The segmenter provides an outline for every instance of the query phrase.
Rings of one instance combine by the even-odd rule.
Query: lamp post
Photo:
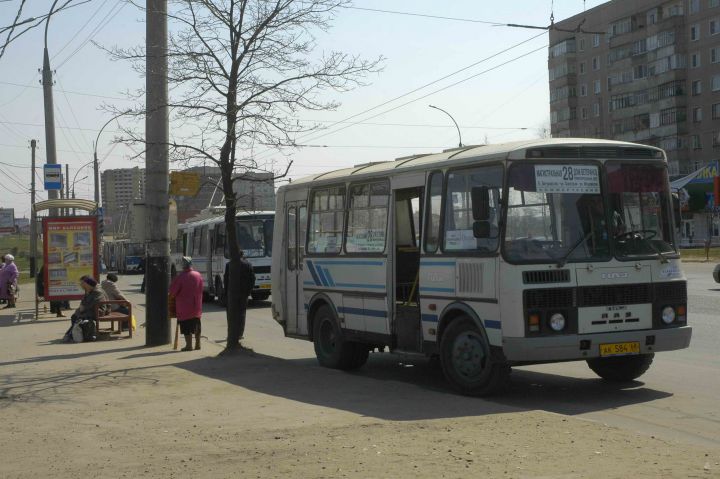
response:
[[[436,106],[432,105],[427,105],[431,108],[441,111],[447,115],[448,115],[455,125],[458,133],[459,139],[459,147],[463,147],[462,143],[461,134],[459,127],[457,123],[453,117],[446,111]]]
[[[129,111],[119,113],[110,119],[102,126],[97,135],[93,147],[93,154],[94,174],[94,182],[95,186],[94,191],[94,201],[99,208],[100,199],[99,164],[97,154],[97,149],[99,138],[105,127],[106,127],[113,121],[120,117],[129,113]]]

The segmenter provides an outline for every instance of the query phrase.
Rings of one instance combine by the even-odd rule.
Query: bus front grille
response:
[[[652,285],[648,284],[633,285],[593,286],[579,288],[578,303],[578,307],[587,307],[611,305],[644,304],[652,302]]]
[[[256,274],[261,274],[270,273],[271,271],[271,266],[267,265],[269,266],[254,266],[252,271]]]
[[[666,282],[668,283],[646,284],[627,284],[608,286],[588,286],[576,288],[558,288],[530,289],[524,291],[524,305],[526,310],[578,307],[589,307],[653,303],[658,301],[670,304],[685,304],[687,300],[687,287],[685,281]]]

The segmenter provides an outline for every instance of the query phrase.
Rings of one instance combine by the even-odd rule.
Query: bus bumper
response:
[[[558,336],[535,338],[525,338],[503,337],[503,352],[508,362],[544,362],[570,360],[582,360],[600,356],[600,344],[638,342],[640,347],[640,354],[683,349],[689,346],[692,333],[692,327],[688,326],[655,330],[644,330],[575,335]]]

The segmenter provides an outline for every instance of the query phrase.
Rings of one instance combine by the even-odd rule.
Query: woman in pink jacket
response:
[[[4,255],[4,266],[0,271],[0,299],[8,300],[6,308],[15,308],[15,303],[17,288],[17,280],[19,276],[19,272],[14,262],[14,256],[10,254]]]
[[[172,300],[174,300],[176,315],[181,332],[184,336],[187,345],[181,351],[188,351],[192,350],[192,335],[195,334],[195,349],[200,350],[201,321],[203,289],[204,285],[202,277],[198,272],[192,269],[192,258],[187,256],[182,258],[183,271],[176,276],[172,281],[169,292]]]

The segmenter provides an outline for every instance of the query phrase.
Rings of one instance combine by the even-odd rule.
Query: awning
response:
[[[52,209],[59,209],[63,208],[68,209],[78,209],[93,212],[97,209],[97,205],[93,200],[79,199],[53,199],[37,202],[32,207],[34,212]]]

